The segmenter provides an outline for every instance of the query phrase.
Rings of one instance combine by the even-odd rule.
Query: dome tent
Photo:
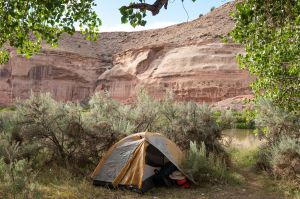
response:
[[[175,143],[160,134],[156,133],[143,132],[130,135],[113,145],[103,157],[92,174],[93,182],[94,185],[111,186],[115,188],[118,187],[125,187],[141,192],[145,192],[154,186],[153,179],[155,172],[155,170],[170,162],[180,171],[182,172],[180,165],[184,158],[184,154]]]

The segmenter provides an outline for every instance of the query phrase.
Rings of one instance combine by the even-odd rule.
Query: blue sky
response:
[[[180,23],[187,21],[187,15],[182,6],[182,0],[171,0],[169,3],[168,10],[162,9],[158,15],[152,17],[151,13],[148,13],[146,27],[138,27],[134,29],[128,24],[121,24],[121,16],[118,9],[123,5],[127,5],[132,1],[128,0],[95,0],[98,5],[94,8],[102,20],[103,24],[99,31],[129,31],[149,29],[166,27],[167,26]],[[190,0],[185,0],[183,3],[188,13],[189,17],[189,21],[196,19],[201,14],[205,14],[210,11],[213,6],[218,7],[232,0],[198,0],[194,3]],[[154,0],[149,0],[145,2],[151,3],[155,1]]]

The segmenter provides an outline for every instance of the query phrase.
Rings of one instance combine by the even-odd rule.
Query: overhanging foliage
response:
[[[242,68],[250,71],[250,73],[256,76],[257,80],[252,86],[256,96],[263,96],[272,100],[278,106],[291,110],[298,110],[300,107],[300,1],[296,0],[288,0],[284,1],[276,0],[246,0],[237,4],[235,13],[233,15],[236,25],[231,35],[235,41],[241,44],[245,47],[246,53],[239,56],[239,63]]]

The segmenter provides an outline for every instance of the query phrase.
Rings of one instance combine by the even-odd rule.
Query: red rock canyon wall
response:
[[[251,78],[247,72],[239,70],[234,57],[242,51],[242,47],[232,44],[223,44],[220,38],[228,33],[233,28],[233,23],[228,14],[234,9],[233,3],[229,3],[196,20],[162,29],[137,32],[127,32],[101,33],[97,42],[86,41],[78,32],[72,36],[63,36],[59,43],[59,48],[52,49],[45,46],[39,54],[29,59],[23,58],[12,51],[10,62],[0,69],[0,105],[7,105],[11,103],[17,98],[26,99],[32,92],[51,92],[57,100],[68,101],[81,101],[98,91],[108,90],[114,98],[124,102],[128,102],[134,100],[137,90],[142,87],[147,89],[151,95],[157,98],[162,97],[167,90],[173,90],[178,100],[193,100],[199,102],[216,102],[237,96],[251,94],[249,83]]]

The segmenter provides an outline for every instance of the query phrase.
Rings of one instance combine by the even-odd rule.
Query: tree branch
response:
[[[166,10],[168,5],[168,0],[156,0],[153,4],[141,3],[134,3],[128,6],[123,6],[127,9],[132,9],[130,8],[134,9],[145,10],[151,11],[153,16],[157,15],[163,6]]]

